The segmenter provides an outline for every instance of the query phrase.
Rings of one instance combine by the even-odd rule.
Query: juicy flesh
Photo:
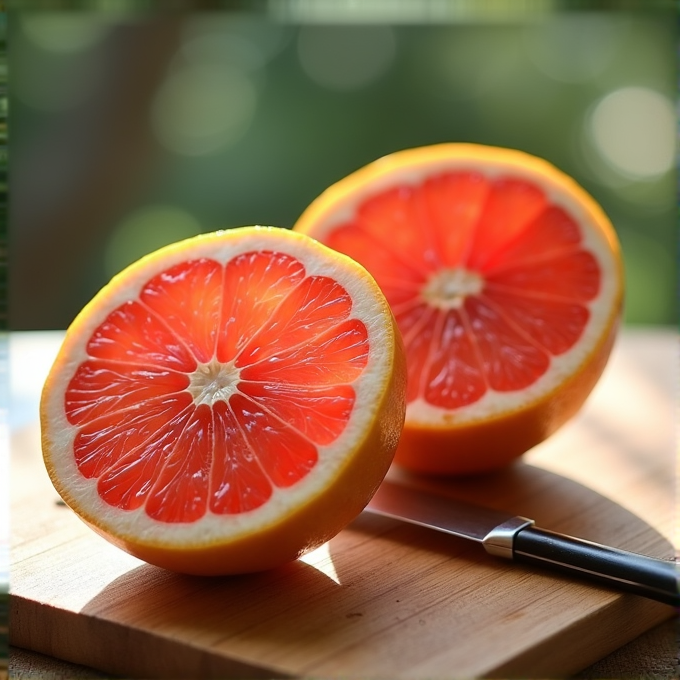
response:
[[[248,512],[266,503],[275,488],[288,488],[304,477],[318,463],[319,447],[333,442],[345,429],[355,402],[353,383],[366,367],[369,346],[365,324],[351,316],[352,302],[346,290],[332,278],[306,275],[303,264],[289,255],[273,252],[253,252],[237,256],[225,265],[209,259],[190,260],[164,271],[147,282],[138,298],[121,305],[95,330],[87,345],[88,359],[79,366],[65,393],[65,411],[69,422],[77,428],[73,452],[81,475],[97,480],[98,493],[109,505],[126,510],[142,508],[150,517],[163,522],[194,522],[209,512],[221,515]]]
[[[539,187],[525,180],[511,177],[488,178],[476,171],[454,171],[430,177],[420,184],[397,186],[370,197],[357,207],[352,218],[334,228],[324,240],[328,245],[353,257],[373,274],[388,299],[404,339],[408,368],[408,402],[418,399],[449,411],[478,402],[489,390],[500,392],[523,390],[548,372],[552,357],[566,352],[579,340],[590,317],[589,303],[599,294],[601,273],[596,257],[584,247],[578,223],[563,207],[550,203]]]

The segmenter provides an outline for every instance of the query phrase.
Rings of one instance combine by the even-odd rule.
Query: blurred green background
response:
[[[262,3],[258,12],[133,13],[124,11],[126,2],[102,4],[120,11],[99,11],[92,1],[88,11],[12,12],[9,17],[10,93],[10,218],[9,325],[14,330],[65,328],[84,304],[120,269],[149,250],[196,233],[249,224],[291,226],[309,202],[327,186],[366,163],[398,149],[446,141],[464,141],[518,148],[545,158],[573,176],[599,201],[614,223],[624,249],[627,283],[626,323],[633,324],[676,324],[676,117],[676,19],[674,11],[558,11],[558,3],[418,2],[325,2]]]

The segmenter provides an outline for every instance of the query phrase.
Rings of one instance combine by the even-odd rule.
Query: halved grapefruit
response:
[[[355,259],[372,272],[392,307],[406,347],[408,372],[407,415],[395,462],[415,472],[461,474],[484,472],[506,465],[549,436],[579,410],[605,367],[619,325],[623,296],[622,259],[614,229],[599,205],[573,180],[547,162],[519,151],[469,144],[451,143],[400,151],[369,164],[328,188],[303,212],[294,228]]]
[[[362,511],[390,466],[404,419],[406,370],[402,344],[390,308],[373,278],[353,260],[290,230],[248,227],[195,237],[158,250],[125,269],[93,298],[71,325],[44,386],[41,401],[42,444],[46,468],[60,496],[88,524],[107,539],[143,560],[172,570],[196,574],[226,574],[264,570],[291,560],[327,541]]]

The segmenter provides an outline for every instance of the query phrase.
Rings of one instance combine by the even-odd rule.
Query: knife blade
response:
[[[631,552],[536,527],[534,520],[493,509],[472,505],[446,496],[385,480],[364,511],[425,527],[479,543],[491,555],[537,566],[552,568],[573,576],[583,577],[620,590],[634,593],[676,607],[680,607],[680,583],[677,563]]]

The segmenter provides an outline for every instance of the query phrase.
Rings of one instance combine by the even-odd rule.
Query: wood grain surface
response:
[[[201,578],[176,575],[140,562],[103,541],[61,504],[42,467],[38,426],[33,412],[44,374],[58,346],[59,334],[15,334],[10,342],[13,395],[17,415],[12,422],[12,465],[11,644],[122,676],[148,678],[275,677],[562,677],[577,672],[675,614],[672,607],[486,556],[475,544],[390,520],[364,514],[326,545],[298,562],[268,573],[226,578]],[[454,482],[431,482],[438,490],[531,517],[542,527],[663,558],[673,557],[675,365],[676,338],[674,332],[624,332],[603,378],[580,415],[514,467],[497,474]],[[31,356],[33,391],[15,375]]]

